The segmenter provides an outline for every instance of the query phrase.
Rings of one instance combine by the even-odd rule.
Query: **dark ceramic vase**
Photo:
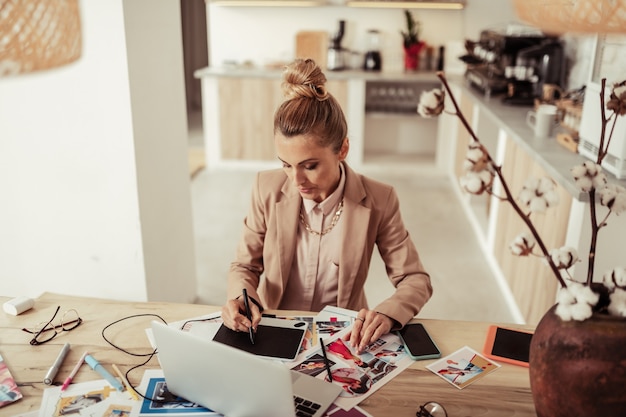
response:
[[[597,314],[584,321],[562,321],[554,312],[555,306],[543,316],[531,340],[530,353],[530,385],[538,417],[613,416],[626,416],[626,319]]]

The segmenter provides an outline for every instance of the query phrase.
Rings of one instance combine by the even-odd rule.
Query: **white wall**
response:
[[[382,34],[383,72],[401,71],[403,67],[403,58],[401,30],[405,30],[406,26],[403,9],[357,8],[334,6],[307,8],[263,7],[238,7],[208,5],[206,18],[209,23],[210,55],[211,66],[221,66],[226,61],[242,62],[249,60],[258,65],[279,61],[290,61],[294,57],[295,35],[298,31],[311,30],[327,31],[331,35],[337,32],[339,20],[346,20],[346,34],[342,43],[343,47],[363,53],[367,50],[366,35],[368,29],[379,29]],[[421,38],[436,48],[451,41],[461,43],[467,37],[476,39],[483,28],[501,28],[515,20],[511,2],[499,0],[469,0],[465,10],[431,10],[413,9],[413,16],[422,23]]]
[[[210,61],[212,66],[220,66],[226,61],[235,61],[239,63],[248,60],[260,66],[273,62],[293,60],[295,51],[295,35],[298,31],[315,30],[327,31],[331,35],[337,32],[339,20],[346,20],[345,36],[342,43],[342,47],[362,53],[367,51],[367,29],[378,29],[381,33],[381,50],[383,61],[383,72],[402,71],[403,65],[402,37],[399,30],[405,30],[405,21],[402,9],[365,9],[336,6],[308,8],[257,7],[253,8],[219,6],[209,5]],[[464,24],[461,11],[438,11],[414,10],[414,17],[422,22],[422,39],[434,45],[441,45],[448,41],[462,38]]]
[[[179,4],[174,0],[84,0],[80,2],[83,32],[83,56],[75,63],[59,69],[0,80],[0,272],[1,294],[8,296],[36,296],[45,291],[128,300],[167,299],[173,301],[191,301],[196,293],[188,170],[186,166],[186,123],[184,111],[181,46],[174,39],[164,43],[157,35],[152,45],[143,46],[149,55],[158,50],[161,65],[151,68],[141,62],[155,64],[145,56],[128,60],[127,53],[137,53],[140,37],[155,26],[125,28],[125,23],[140,25],[138,16],[145,15],[158,20],[158,25],[171,26],[168,36],[180,28]]]

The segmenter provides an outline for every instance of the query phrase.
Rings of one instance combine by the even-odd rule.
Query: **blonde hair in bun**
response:
[[[344,113],[336,99],[328,92],[325,85],[327,80],[324,74],[317,64],[311,59],[297,59],[286,67],[283,76],[282,88],[286,99],[276,111],[274,118],[274,134],[279,133],[288,138],[301,135],[308,136],[317,141],[318,145],[332,147],[333,151],[338,153],[347,135],[347,124]]]
[[[287,99],[295,98],[299,97],[312,98],[322,101],[328,99],[329,95],[326,89],[325,84],[327,80],[324,74],[312,59],[298,59],[292,64],[286,67],[284,71],[282,87],[284,95]]]

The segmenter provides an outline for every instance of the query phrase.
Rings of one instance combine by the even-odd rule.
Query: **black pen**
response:
[[[247,291],[244,287],[243,292],[243,296],[245,308],[245,312],[246,316],[250,322],[251,323],[252,323],[251,312],[249,304],[249,300],[248,298]],[[251,343],[254,344],[254,334],[253,329],[251,324],[249,328],[249,335]]]
[[[321,349],[325,365],[328,375],[329,381],[331,382],[333,381],[332,372],[331,374],[330,364],[327,357],[325,348],[322,337],[319,340],[321,347]]]

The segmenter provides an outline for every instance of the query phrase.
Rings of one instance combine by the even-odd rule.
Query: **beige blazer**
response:
[[[342,219],[342,248],[340,256],[337,306],[357,311],[362,308],[369,308],[364,292],[364,288],[373,251],[376,244],[386,267],[388,277],[396,289],[393,295],[376,306],[374,310],[390,317],[403,325],[416,315],[432,294],[430,279],[421,262],[417,251],[402,221],[397,194],[392,187],[356,173],[344,163],[346,178]],[[301,198],[296,187],[291,184],[282,168],[258,173],[252,192],[252,201],[244,226],[235,261],[231,264],[228,280],[228,299],[238,298],[245,287],[250,296],[259,301],[264,308],[277,309],[284,294],[295,253]]]

